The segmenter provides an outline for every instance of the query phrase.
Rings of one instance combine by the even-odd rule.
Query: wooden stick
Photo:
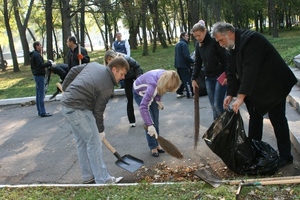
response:
[[[199,133],[200,121],[199,100],[199,88],[196,87],[194,93],[194,149],[198,148],[197,147],[198,142],[199,138]]]
[[[63,89],[61,84],[58,82],[57,81],[56,85],[59,90],[63,93]]]
[[[82,45],[78,44],[78,54],[81,54],[81,46]],[[82,60],[80,58],[79,60],[79,65],[81,65],[82,64]]]

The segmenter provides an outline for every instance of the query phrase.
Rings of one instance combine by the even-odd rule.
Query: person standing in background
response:
[[[228,68],[228,56],[226,50],[219,45],[210,35],[207,29],[203,20],[201,20],[194,25],[192,29],[193,35],[197,41],[195,49],[195,64],[192,77],[192,85],[194,90],[199,89],[198,84],[196,80],[199,78],[200,72],[202,65],[204,66],[205,76],[205,83],[207,92],[209,99],[213,112],[213,120],[220,116],[223,112],[223,102],[225,97],[226,91],[226,79],[221,83],[217,80],[220,75],[225,72]]]
[[[293,163],[293,157],[291,153],[291,146],[290,133],[286,115],[286,98],[293,86],[297,83],[297,79],[289,67],[271,43],[261,34],[252,30],[235,29],[231,24],[223,22],[216,22],[212,28],[212,34],[216,41],[223,47],[230,51],[229,57],[230,63],[227,75],[228,83],[227,96],[224,101],[224,107],[227,108],[233,99],[233,97],[236,97],[232,104],[233,111],[237,113],[241,105],[245,102],[247,108],[249,113],[249,123],[248,138],[261,141],[263,132],[263,116],[267,113],[274,129],[280,158],[279,161],[279,167]]]
[[[45,93],[44,89],[45,85],[45,72],[46,74],[45,68],[53,66],[54,68],[55,64],[50,62],[45,63],[43,58],[41,54],[42,54],[42,48],[43,50],[41,43],[38,41],[34,41],[33,46],[34,50],[29,54],[31,62],[31,69],[36,85],[36,105],[39,117],[48,117],[52,116],[51,114],[46,112],[44,104]]]
[[[176,44],[175,49],[175,68],[176,68],[182,82],[182,83],[176,92],[177,94],[177,98],[181,98],[185,96],[183,93],[184,88],[186,88],[186,97],[189,98],[193,97],[194,94],[193,91],[191,83],[191,65],[194,63],[194,59],[191,58],[188,47],[188,41],[189,37],[188,33],[184,32],[183,31],[180,35],[180,41]]]
[[[122,40],[122,34],[119,32],[117,32],[116,35],[116,40],[113,42],[112,49],[117,52],[120,53],[124,54],[130,57],[130,46],[128,40]],[[122,79],[120,82],[120,88],[124,88],[125,86],[124,87],[124,82]]]
[[[81,64],[85,63],[89,63],[90,61],[90,57],[89,57],[87,52],[86,49],[81,46],[80,47],[81,54],[80,52],[79,54],[79,50],[76,38],[75,36],[69,36],[66,42],[66,43],[69,48],[69,50],[67,56],[67,63],[69,67],[69,71],[73,66],[75,66],[79,65],[79,60],[81,60]]]
[[[112,47],[113,50],[117,52],[122,53],[130,57],[130,46],[128,40],[122,40],[122,34],[119,32],[116,33],[116,39],[118,39],[114,41]]]
[[[120,53],[117,53],[111,50],[109,50],[104,54],[105,65],[107,65],[115,58],[120,56],[125,58],[128,63],[130,68],[125,77],[123,81],[124,83],[124,87],[127,100],[127,116],[131,127],[135,127],[136,125],[135,123],[136,121],[134,113],[133,99],[133,95],[132,91],[133,85],[134,80],[143,73],[143,72],[138,62],[131,57],[128,56]]]

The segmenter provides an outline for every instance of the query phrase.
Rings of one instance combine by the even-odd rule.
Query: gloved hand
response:
[[[82,54],[78,54],[77,56],[78,60],[82,60],[84,58]]]
[[[158,103],[158,108],[159,110],[163,110],[164,108],[164,106],[162,102],[160,101],[156,101],[157,105]]]
[[[100,133],[100,137],[101,141],[105,138],[105,132],[104,131]]]
[[[152,137],[155,137],[157,140],[158,136],[158,135],[154,126],[152,125],[147,127],[149,128],[146,130],[148,130],[148,134]]]
[[[56,67],[56,63],[54,62],[53,61],[51,67],[54,68]]]

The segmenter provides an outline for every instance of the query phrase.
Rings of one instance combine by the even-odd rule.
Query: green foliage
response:
[[[35,94],[35,84],[30,70],[30,66],[20,66],[20,72],[13,72],[11,65],[6,72],[0,72],[0,99],[34,96]],[[168,46],[168,48],[163,48],[159,46],[154,54],[151,50],[152,46],[149,46],[149,56],[142,56],[142,48],[140,45],[138,48],[131,51],[131,56],[139,62],[144,72],[154,69],[160,68],[167,69],[174,69],[174,46]],[[295,26],[292,31],[284,29],[279,31],[279,38],[272,38],[266,31],[264,34],[271,42],[279,52],[284,59],[287,63],[293,66],[292,60],[294,56],[300,54],[300,38],[299,33],[300,27]],[[89,52],[92,61],[103,63],[104,50],[98,50],[100,51]],[[59,81],[59,77],[52,73],[49,90],[47,94],[53,94],[56,90],[55,83]],[[194,45],[191,40],[189,44],[190,54],[194,49]],[[62,62],[61,58],[60,60],[55,61],[58,63]]]

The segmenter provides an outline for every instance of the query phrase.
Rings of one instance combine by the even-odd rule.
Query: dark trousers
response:
[[[189,98],[193,96],[194,95],[191,83],[191,69],[187,68],[177,68],[177,71],[179,75],[182,82],[182,83],[176,92],[178,94],[183,94],[183,91],[185,87],[186,89],[186,96]]]
[[[273,127],[275,135],[277,140],[277,144],[279,152],[280,157],[284,159],[289,159],[287,160],[293,159],[292,155],[291,154],[291,144],[288,123],[286,117],[286,101],[285,99],[281,100],[278,104],[268,111],[269,118]],[[262,116],[256,111],[255,107],[251,104],[250,100],[246,98],[245,101],[248,111],[250,116],[249,123],[248,137],[252,139],[259,140],[259,142],[262,138],[263,130],[263,116]]]
[[[130,124],[131,123],[135,123],[136,121],[134,113],[133,100],[133,95],[132,91],[134,79],[132,78],[127,78],[129,79],[124,79],[124,85],[125,93],[127,100],[127,116]]]

